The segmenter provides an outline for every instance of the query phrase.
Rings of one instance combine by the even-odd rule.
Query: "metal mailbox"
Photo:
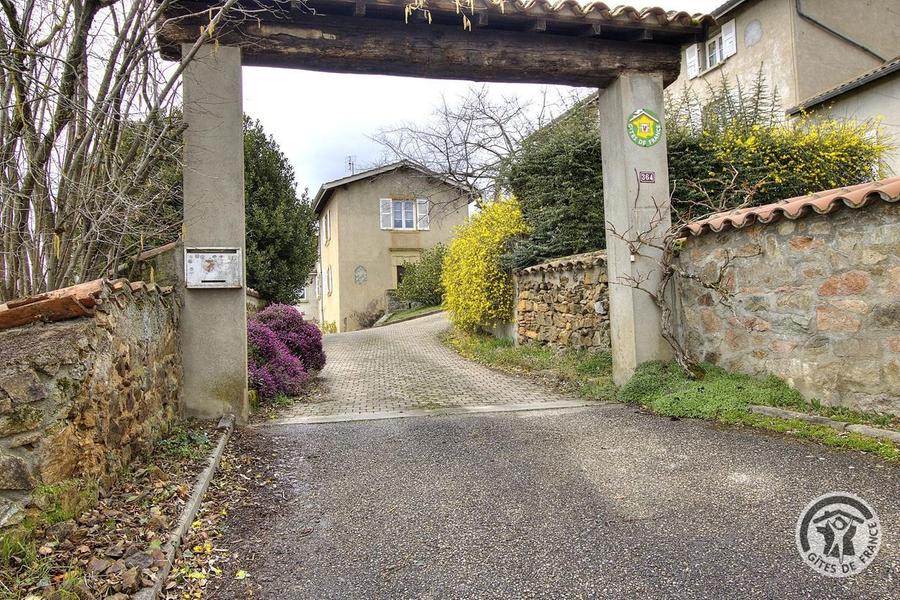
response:
[[[243,288],[243,267],[241,248],[205,247],[203,248],[185,248],[185,282],[187,288]]]

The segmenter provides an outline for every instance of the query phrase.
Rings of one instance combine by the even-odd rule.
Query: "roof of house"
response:
[[[900,176],[873,182],[823,191],[766,205],[717,213],[688,224],[682,229],[682,233],[697,236],[710,231],[719,232],[728,227],[739,229],[758,222],[765,224],[773,222],[783,217],[793,220],[812,214],[828,214],[841,207],[856,209],[879,202],[894,203],[900,201]]]
[[[471,191],[449,180],[421,165],[407,160],[402,160],[390,164],[374,168],[322,184],[313,201],[313,211],[317,214],[337,188],[346,185],[394,171],[401,168],[408,168],[419,172],[426,176],[440,181],[446,184],[460,189],[471,195]]]
[[[749,0],[728,0],[713,10],[711,14],[716,20],[748,1]]]
[[[99,279],[64,288],[0,304],[0,330],[16,327],[39,321],[52,322],[94,315],[95,311],[105,303],[114,302],[121,305],[121,298],[150,293],[168,296],[172,291],[172,287],[161,287],[139,281],[131,282],[125,279]]]
[[[851,91],[867,85],[886,77],[900,72],[900,56],[897,57],[873,69],[859,75],[850,80],[814,96],[787,110],[787,115],[793,115],[833,99]]]

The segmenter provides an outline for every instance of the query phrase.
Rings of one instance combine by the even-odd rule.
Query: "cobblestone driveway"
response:
[[[414,414],[426,410],[487,407],[501,405],[509,407],[539,404],[565,406],[584,405],[584,401],[566,395],[554,393],[542,386],[492,370],[462,358],[440,341],[439,335],[449,327],[446,315],[441,313],[394,325],[348,333],[324,336],[328,364],[319,377],[326,393],[323,402],[296,406],[281,422],[300,422],[340,416],[395,416],[399,413]]]

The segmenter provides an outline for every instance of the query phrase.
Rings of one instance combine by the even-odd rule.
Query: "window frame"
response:
[[[719,66],[725,61],[723,41],[723,36],[721,30],[719,33],[707,40],[704,44],[704,60],[705,66],[704,71],[708,71]],[[710,46],[715,44],[715,54],[716,60],[715,64],[710,64]]]

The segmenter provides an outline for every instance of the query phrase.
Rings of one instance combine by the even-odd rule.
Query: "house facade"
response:
[[[386,292],[395,289],[402,278],[406,264],[417,261],[423,250],[450,241],[456,227],[464,222],[468,214],[469,194],[417,165],[403,161],[323,184],[315,197],[314,208],[319,220],[320,264],[318,277],[320,322],[327,330],[333,325],[339,333],[364,328],[386,309]]]
[[[730,82],[740,81],[743,86],[750,86],[761,72],[769,85],[777,90],[783,108],[792,107],[811,97],[891,61],[900,51],[900,6],[896,0],[731,0],[712,12],[719,25],[709,29],[704,39],[683,48],[681,75],[666,91],[676,97],[687,89],[702,100],[709,95],[710,87],[719,84],[724,78]]]
[[[850,119],[858,121],[872,121],[878,123],[878,132],[893,149],[888,152],[884,158],[887,171],[886,176],[900,175],[900,55],[893,60],[841,84],[805,100],[799,104],[788,109],[788,116],[796,116],[802,113],[836,119]]]

